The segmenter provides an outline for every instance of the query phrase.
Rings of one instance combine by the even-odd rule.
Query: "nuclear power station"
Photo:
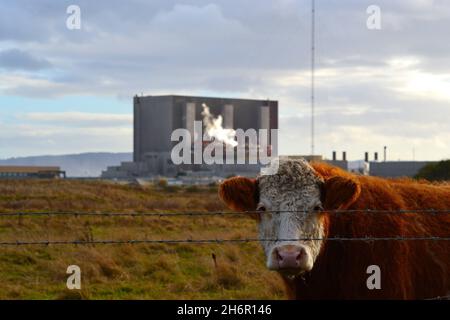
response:
[[[201,132],[211,132],[216,141],[222,136],[239,129],[245,131],[252,129],[265,132],[262,128],[268,131],[267,146],[269,155],[275,155],[276,151],[272,147],[277,145],[277,136],[271,134],[271,129],[278,129],[278,102],[271,100],[262,100],[166,95],[162,96],[134,96],[134,145],[133,162],[126,162],[116,167],[110,167],[101,174],[103,178],[124,178],[161,176],[172,177],[195,176],[216,176],[223,177],[233,175],[253,175],[259,172],[261,165],[249,163],[236,163],[210,164],[193,162],[180,164],[173,163],[171,155],[174,148],[180,141],[173,141],[173,134],[176,129],[184,129],[192,140],[189,148],[193,154],[197,143],[204,150],[211,141],[199,136],[198,127],[200,123]],[[252,146],[246,145],[247,153]],[[223,140],[225,149],[227,141]]]

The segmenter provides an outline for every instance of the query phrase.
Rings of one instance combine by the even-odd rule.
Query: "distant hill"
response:
[[[0,165],[18,165],[41,166],[60,166],[62,170],[66,171],[68,177],[99,177],[102,171],[106,169],[109,166],[120,165],[121,162],[128,161],[132,161],[132,153],[84,153],[80,154],[76,154],[52,156],[39,156],[25,157],[11,158],[3,160],[0,160]]]

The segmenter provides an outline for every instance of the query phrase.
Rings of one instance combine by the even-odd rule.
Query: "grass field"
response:
[[[283,284],[277,274],[266,269],[262,250],[258,242],[237,244],[147,244],[83,245],[0,247],[0,299],[231,299],[285,299]],[[52,211],[105,212],[133,212],[214,211],[226,209],[218,198],[216,187],[199,188],[143,187],[127,186],[98,181],[50,180],[11,181],[0,181],[0,212]],[[50,217],[0,217],[0,241],[33,240],[169,239],[200,238],[233,238],[257,236],[255,222],[247,217],[222,217],[218,216],[200,217]],[[82,290],[68,290],[66,286],[66,267],[74,264],[80,266],[82,273]],[[216,257],[216,264],[212,258],[213,253]]]

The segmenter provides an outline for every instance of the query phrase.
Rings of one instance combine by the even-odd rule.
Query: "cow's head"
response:
[[[355,201],[361,191],[358,183],[350,177],[338,176],[326,177],[325,179],[304,160],[274,160],[279,162],[274,165],[278,170],[276,174],[260,176],[256,180],[243,177],[236,177],[228,179],[220,185],[219,194],[223,201],[233,210],[244,211],[258,211],[257,218],[259,226],[259,235],[266,255],[268,268],[279,271],[287,275],[296,275],[311,270],[320,252],[323,241],[319,240],[300,240],[305,238],[310,239],[317,239],[325,236],[324,215],[313,211],[322,210],[346,209]]]

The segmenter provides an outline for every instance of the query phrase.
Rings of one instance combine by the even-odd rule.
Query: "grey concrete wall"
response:
[[[173,115],[172,97],[168,96],[154,97],[151,96],[147,97],[141,97],[135,98],[135,103],[134,108],[135,112],[134,131],[135,150],[134,161],[142,161],[146,152],[166,152],[171,150],[171,144],[170,137],[173,130],[173,123],[172,119]]]
[[[371,176],[388,177],[412,177],[416,175],[421,168],[428,164],[437,162],[425,161],[388,161],[386,162],[370,162],[369,172]]]
[[[141,118],[140,111],[141,107],[139,97],[135,96],[133,100],[133,111],[134,115],[133,122],[133,161],[138,163],[141,152],[140,137],[140,124],[139,122]]]
[[[196,104],[196,115],[195,120],[202,121],[202,117],[201,115],[203,103],[207,104],[214,117],[221,115],[225,118],[225,105],[233,105],[233,128],[241,128],[245,130],[250,128],[259,129],[260,127],[260,110],[262,105],[270,105],[270,119],[272,128],[278,128],[278,104],[276,101],[224,98],[200,97],[180,96],[173,96],[174,109],[173,118],[173,124],[175,128],[179,128],[184,127],[184,121],[186,105],[189,101]]]
[[[344,160],[324,160],[325,162],[330,164],[331,165],[338,167],[344,170],[348,171],[348,161]]]

